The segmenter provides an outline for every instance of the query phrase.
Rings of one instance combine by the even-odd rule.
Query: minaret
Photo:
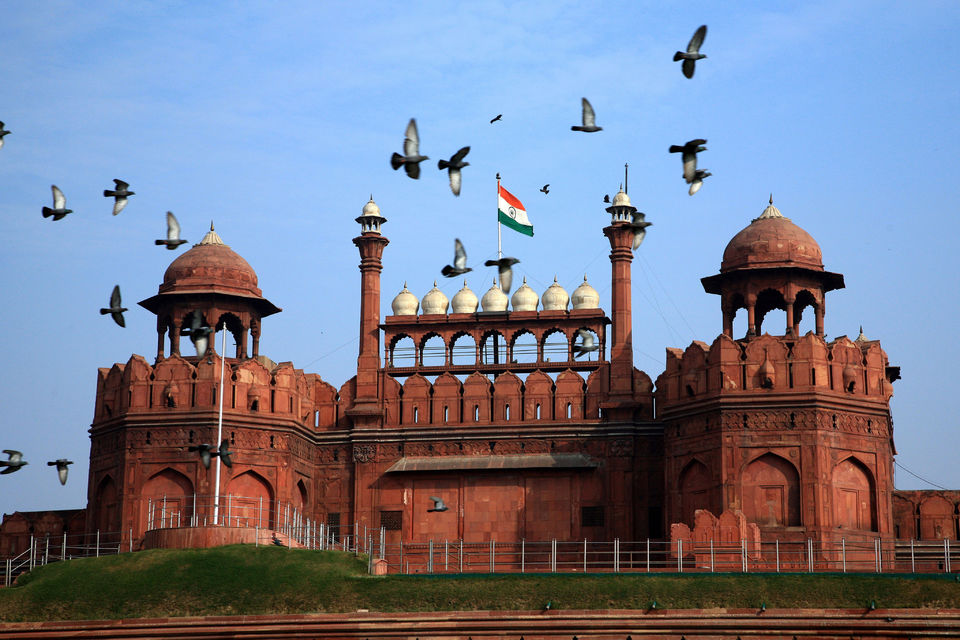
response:
[[[381,235],[380,227],[386,220],[371,196],[370,201],[363,207],[362,214],[356,220],[361,226],[361,235],[352,240],[360,251],[361,261],[359,266],[361,277],[360,340],[357,367],[356,394],[353,408],[349,412],[355,427],[377,428],[383,420],[378,390],[380,338],[380,277],[383,250],[390,241]]]
[[[605,210],[611,214],[611,224],[602,230],[610,241],[612,272],[611,295],[612,337],[610,357],[610,381],[609,390],[611,406],[606,412],[613,420],[628,419],[632,415],[633,383],[632,319],[631,302],[631,266],[635,235],[639,224],[643,224],[644,215],[631,205],[630,199],[622,188],[614,198],[611,206]],[[625,411],[616,411],[620,405]]]

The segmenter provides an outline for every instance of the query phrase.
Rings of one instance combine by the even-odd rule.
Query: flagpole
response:
[[[225,341],[227,329],[226,322],[224,322],[221,350],[221,365],[220,378],[218,428],[216,445],[218,448],[218,454],[222,437],[223,415],[223,390],[225,355]],[[216,456],[215,479],[214,516],[214,525],[219,524],[219,506],[220,484],[220,475],[221,471],[220,464],[220,456]],[[215,331],[213,343],[215,346]]]
[[[502,258],[502,246],[501,229],[501,225],[499,221],[499,205],[500,183],[500,175],[501,174],[497,173],[497,207],[498,213],[497,218],[498,240],[498,260]]]

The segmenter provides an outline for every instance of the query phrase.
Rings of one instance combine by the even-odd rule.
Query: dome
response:
[[[526,277],[524,277],[522,286],[515,291],[511,299],[511,304],[513,311],[536,311],[539,301],[539,297],[526,282]]]
[[[214,292],[260,298],[263,292],[257,287],[258,281],[256,273],[245,260],[226,245],[215,231],[211,222],[211,229],[200,242],[174,260],[165,271],[163,281],[159,288],[159,294],[171,293]]]
[[[422,314],[427,315],[446,314],[449,303],[448,299],[444,293],[437,288],[436,280],[432,289],[422,298],[421,302]]]
[[[465,279],[463,288],[454,295],[451,305],[452,313],[473,313],[477,311],[479,301],[474,292],[468,288]]]
[[[594,309],[599,308],[599,294],[592,286],[588,284],[586,275],[585,274],[583,283],[575,289],[571,298],[574,309]]]
[[[569,300],[569,294],[558,284],[556,276],[554,282],[542,295],[543,311],[561,310],[566,311]]]
[[[621,190],[613,197],[612,206],[632,206],[628,195],[623,191],[621,186]]]
[[[362,216],[381,216],[380,207],[375,203],[371,193],[370,200],[364,206],[362,209]]]
[[[483,296],[481,302],[483,312],[501,312],[507,310],[508,302],[508,297],[502,292],[495,279],[492,286]]]
[[[392,300],[391,307],[394,315],[416,315],[419,307],[419,300],[407,288],[407,283],[404,282],[403,290]]]
[[[751,224],[736,234],[726,247],[720,269],[721,273],[743,269],[771,267],[799,267],[823,272],[822,254],[820,247],[812,237],[773,206],[771,196],[770,203],[759,217],[753,220]]]

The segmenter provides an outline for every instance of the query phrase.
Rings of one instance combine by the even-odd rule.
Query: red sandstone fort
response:
[[[91,436],[87,507],[75,511],[5,513],[0,533],[0,557],[25,549],[31,535],[119,531],[124,545],[139,549],[157,524],[156,505],[192,524],[207,522],[209,507],[194,496],[213,496],[215,477],[187,447],[216,441],[221,392],[223,399],[223,434],[234,454],[233,468],[221,467],[219,495],[242,497],[228,507],[232,521],[276,529],[292,510],[307,521],[385,531],[387,542],[465,541],[703,539],[727,521],[761,541],[957,540],[959,491],[894,491],[892,470],[895,451],[889,401],[899,372],[875,339],[825,339],[826,293],[844,287],[843,275],[825,270],[819,244],[771,204],[728,242],[718,273],[701,279],[706,293],[719,295],[722,332],[710,343],[695,341],[684,349],[670,348],[656,381],[634,366],[631,311],[632,205],[622,191],[610,207],[611,308],[605,313],[587,279],[571,294],[555,283],[539,296],[525,283],[509,298],[494,286],[479,298],[465,286],[449,301],[436,287],[419,300],[405,288],[392,301],[393,314],[381,319],[380,271],[389,260],[379,207],[370,199],[360,215],[360,336],[356,375],[338,389],[288,362],[277,364],[258,351],[263,321],[281,310],[263,296],[254,270],[213,231],[170,264],[156,294],[139,303],[157,316],[157,350],[152,362],[140,355],[99,370]],[[213,341],[203,358],[180,351],[193,312],[234,337],[236,353],[218,354]],[[583,331],[591,333],[600,349],[574,358]],[[768,311],[784,310],[786,326],[763,325]],[[747,335],[733,335],[734,317],[746,309]],[[815,330],[799,335],[802,314],[815,317]],[[449,509],[436,512],[433,498],[440,498]],[[222,356],[226,373],[220,389]]]

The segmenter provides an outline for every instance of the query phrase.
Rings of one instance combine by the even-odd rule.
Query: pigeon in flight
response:
[[[180,226],[176,218],[172,212],[168,211],[166,214],[167,228],[167,238],[154,240],[156,245],[165,245],[168,250],[175,250],[178,246],[188,241],[180,238]]]
[[[64,193],[55,185],[51,185],[51,189],[53,194],[53,208],[45,207],[42,208],[42,214],[44,218],[52,216],[55,221],[61,219],[73,211],[66,208]]]
[[[632,213],[632,223],[631,225],[634,231],[634,236],[632,248],[634,251],[639,248],[645,237],[647,227],[652,225],[653,223],[645,221],[645,214],[641,212]]]
[[[216,452],[211,452],[211,456],[219,456],[222,462],[228,467],[232,467],[232,458],[233,452],[229,451],[228,446],[229,443],[227,439],[222,440],[218,449]]]
[[[434,502],[434,507],[427,510],[429,512],[443,512],[449,510],[445,503],[441,498],[432,496],[428,498]]]
[[[492,125],[494,122],[501,121],[502,119],[502,114],[499,114],[489,121]],[[0,127],[2,127],[2,123],[0,123]]]
[[[695,71],[695,61],[708,57],[698,51],[705,37],[707,29],[707,25],[701,25],[696,31],[688,43],[686,52],[678,51],[674,55],[673,60],[678,61],[682,60],[682,71],[684,76],[688,78],[692,78]]]
[[[394,152],[391,158],[391,165],[395,171],[403,165],[408,176],[413,179],[418,179],[420,174],[420,162],[429,158],[419,154],[419,137],[415,119],[411,118],[406,129],[404,144],[404,156]]]
[[[575,359],[580,356],[599,349],[599,345],[596,344],[593,334],[583,329],[578,329],[577,332],[581,340],[581,344],[575,344],[573,348],[574,357]]]
[[[713,175],[705,170],[697,169],[694,174],[693,178],[690,182],[690,187],[688,191],[690,196],[694,195],[702,187],[703,181],[705,178]]]
[[[119,179],[114,179],[115,186],[115,190],[103,190],[104,197],[113,197],[115,200],[113,210],[114,217],[119,214],[127,204],[127,197],[135,194],[135,192],[128,190],[129,184]]]
[[[205,324],[201,312],[195,309],[191,314],[190,319],[190,327],[181,333],[188,335],[196,348],[198,358],[202,358],[206,353],[209,343],[209,336],[213,329]]]
[[[550,183],[546,184],[539,190],[545,194],[548,194],[549,192],[549,184]]]
[[[187,451],[195,452],[193,451],[199,452],[200,458],[203,465],[206,469],[209,469],[212,455],[211,449],[213,448],[208,444],[200,444],[193,446],[189,446]]]
[[[589,101],[584,97],[582,100],[582,126],[571,126],[572,131],[592,132],[601,131],[602,127],[595,126],[595,113]]]
[[[447,161],[442,159],[437,162],[439,170],[448,169],[449,180],[451,189],[455,196],[459,196],[461,189],[461,169],[470,164],[462,160],[470,152],[470,147],[467,146],[460,149]]]
[[[3,450],[3,453],[8,455],[8,461],[0,461],[0,466],[5,467],[0,473],[1,474],[8,474],[13,473],[29,463],[23,460],[21,452],[14,450]]]
[[[110,308],[100,308],[100,314],[103,315],[110,314],[113,320],[121,327],[125,327],[125,322],[122,313],[129,309],[121,307],[121,294],[119,289],[119,285],[115,285],[110,296]]]
[[[74,463],[64,458],[53,461],[46,462],[48,466],[56,466],[59,480],[62,486],[66,484],[68,473],[68,466]]]
[[[688,184],[692,182],[695,173],[697,168],[697,153],[708,150],[704,145],[707,141],[704,139],[695,139],[687,142],[683,145],[672,145],[668,148],[670,153],[682,153],[683,177]]]
[[[5,130],[4,123],[0,120],[0,148],[2,148],[4,143],[3,139],[7,134],[12,133],[8,130]]]
[[[605,194],[607,195],[604,195],[603,202],[608,204],[611,203],[609,194]]]
[[[512,265],[519,263],[518,259],[511,257],[504,257],[497,260],[487,260],[484,266],[494,266],[498,267],[498,274],[501,290],[508,296],[512,285]]]
[[[467,256],[464,247],[459,239],[455,239],[455,255],[453,265],[448,265],[444,266],[441,272],[444,277],[454,277],[472,271],[472,268],[466,266],[467,260]]]

